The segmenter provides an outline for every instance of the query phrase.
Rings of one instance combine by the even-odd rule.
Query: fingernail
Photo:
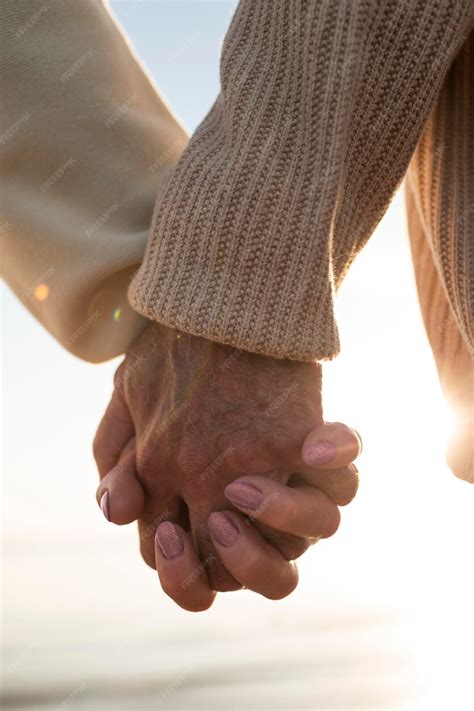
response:
[[[335,459],[337,452],[336,446],[332,442],[326,441],[320,441],[306,449],[303,456],[306,463],[310,465],[320,465],[331,461]]]
[[[107,489],[103,494],[100,500],[100,507],[106,519],[106,520],[110,522],[110,518],[109,497],[109,493]]]
[[[165,559],[173,559],[178,557],[184,552],[184,544],[175,525],[170,522],[163,522],[157,528],[155,536],[160,551]]]
[[[209,516],[208,523],[210,533],[217,542],[224,547],[231,547],[235,542],[239,536],[240,532],[236,524],[230,517],[223,513],[219,512],[214,512]]]
[[[263,500],[263,493],[258,488],[247,482],[236,482],[227,486],[224,491],[226,498],[238,508],[242,508],[254,511],[261,507]]]

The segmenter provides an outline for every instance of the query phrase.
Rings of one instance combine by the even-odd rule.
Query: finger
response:
[[[354,461],[359,455],[362,449],[362,440],[356,431],[341,423],[325,423],[311,430],[306,437],[302,447],[301,456],[304,472],[308,471],[309,475],[316,469],[337,469]]]
[[[93,444],[93,453],[99,472],[101,478],[105,476],[117,463],[125,447],[134,436],[134,427],[128,407],[116,389],[115,388],[111,399],[97,430]]]
[[[134,439],[129,444],[118,463],[103,477],[96,494],[97,501],[105,517],[109,521],[119,525],[127,524],[135,520],[141,515],[144,505],[144,493],[142,487],[137,478],[136,473]]]
[[[333,502],[339,506],[344,506],[350,503],[354,498],[358,490],[359,484],[359,473],[357,467],[353,464],[349,464],[338,469],[324,470],[315,470],[310,476],[307,472],[303,475],[297,473],[291,476],[287,483],[290,488],[310,485],[323,491]]]
[[[156,567],[163,590],[170,597],[181,607],[190,611],[202,611],[208,609],[214,601],[215,593],[210,588],[206,572],[206,563],[199,560],[190,537],[179,525],[169,522],[164,522],[159,525],[156,531],[155,544]]]
[[[219,491],[213,496],[208,498],[200,504],[196,501],[189,505],[189,517],[196,549],[201,560],[208,560],[207,572],[211,588],[217,591],[225,592],[239,590],[242,586],[225,567],[217,555],[216,550],[209,532],[208,521],[209,515],[214,511],[229,507],[223,489],[219,486]],[[265,539],[279,550],[286,560],[293,560],[299,557],[309,546],[311,542],[272,529],[263,524],[257,523],[257,527]]]
[[[204,505],[196,505],[189,508],[189,515],[191,528],[196,549],[201,560],[208,560],[207,573],[212,589],[217,591],[224,592],[234,591],[241,588],[240,582],[236,580],[223,564],[218,556],[209,531],[208,518],[212,511],[227,506],[226,500],[221,489],[219,497],[217,497],[215,502],[206,501]]]
[[[225,496],[233,505],[248,516],[250,520],[257,520],[279,531],[306,538],[326,538],[332,536],[336,531],[340,522],[340,515],[338,507],[324,492],[312,487],[291,488],[267,478],[259,476],[247,476],[236,480],[225,488]]]
[[[303,444],[300,457],[294,462],[295,473],[288,482],[288,486],[303,485],[308,484],[321,490],[325,493],[338,505],[347,505],[353,499],[357,492],[359,484],[358,470],[352,462],[360,453],[362,449],[362,441],[356,430],[350,428],[342,423],[326,423],[313,429],[306,437]]]
[[[307,550],[319,540],[319,538],[311,538],[295,536],[285,532],[279,531],[261,522],[257,519],[252,518],[251,521],[254,526],[260,533],[266,541],[275,547],[287,561],[299,559]]]
[[[223,564],[236,580],[246,587],[270,599],[280,599],[290,594],[296,587],[298,580],[298,573],[295,565],[287,560],[270,544],[264,540],[260,534],[252,525],[245,522],[240,515],[234,512],[213,512],[208,519],[209,529],[214,545]]]
[[[290,560],[296,560],[304,554],[309,548],[317,543],[321,539],[318,537],[304,537],[277,530],[273,527],[264,523],[260,519],[253,517],[252,523],[267,541],[279,550],[285,559]],[[348,473],[342,481],[329,479],[326,483],[327,494],[332,501],[338,505],[345,505],[351,500],[355,494],[357,487],[352,484],[353,477],[352,473]],[[297,475],[292,475],[285,486],[298,487],[307,487],[306,481]],[[323,471],[318,473],[322,478],[327,476],[328,472]]]
[[[165,498],[161,497],[146,497],[145,509],[138,520],[138,524],[140,547],[140,552],[146,564],[154,569],[156,568],[155,553],[155,537],[156,531],[159,525],[164,522],[169,521],[177,524],[187,532],[189,525],[187,513],[187,508],[180,497]]]

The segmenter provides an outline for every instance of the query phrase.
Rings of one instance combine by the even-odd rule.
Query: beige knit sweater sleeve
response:
[[[103,361],[125,351],[145,322],[127,303],[127,287],[143,257],[158,186],[163,171],[180,156],[188,137],[140,65],[103,2],[91,0],[0,0],[0,69],[1,91],[0,114],[0,230],[3,276],[23,303],[63,346],[76,355],[91,361]]]
[[[449,466],[458,477],[474,483],[474,30],[458,54],[447,75],[435,108],[429,118],[410,164],[405,185],[410,239],[416,280],[423,318],[437,368],[442,389],[452,414],[455,426],[450,438],[448,453]]]
[[[176,165],[169,171],[160,189],[145,259],[129,290],[130,303],[141,313],[163,323],[214,340],[273,356],[305,360],[333,358],[339,349],[333,309],[333,297],[353,259],[372,232],[402,178],[449,67],[473,24],[474,8],[471,0],[241,0],[224,43],[221,64],[221,93]]]

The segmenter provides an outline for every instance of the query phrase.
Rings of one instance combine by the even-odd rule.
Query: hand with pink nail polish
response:
[[[321,368],[320,364],[277,359],[241,351],[150,322],[116,372],[114,394],[95,437],[94,452],[102,480],[96,496],[106,519],[119,525],[138,519],[141,553],[147,563],[157,569],[163,590],[185,609],[202,610],[212,604],[216,591],[234,590],[244,586],[272,599],[288,595],[298,583],[295,561],[314,541],[333,535],[340,522],[339,506],[348,503],[357,492],[358,474],[352,462],[361,450],[358,434],[341,423],[323,423],[321,396]]]

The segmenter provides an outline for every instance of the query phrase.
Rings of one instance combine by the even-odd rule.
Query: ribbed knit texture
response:
[[[436,107],[430,116],[408,170],[406,186],[409,231],[418,292],[426,329],[438,370],[442,389],[458,422],[454,440],[449,450],[450,468],[460,477],[474,483],[474,32],[472,32],[448,73]]]
[[[419,142],[408,171],[407,180],[414,193],[423,228],[433,256],[435,265],[456,324],[466,343],[474,356],[474,31],[468,38],[446,77],[440,97],[428,121],[422,137]],[[431,314],[429,321],[436,319],[436,314]]]
[[[179,329],[254,352],[302,360],[329,359],[337,354],[339,345],[333,307],[334,294],[348,268],[376,226],[404,174],[450,65],[466,38],[474,18],[473,0],[305,0],[241,0],[225,40],[221,63],[221,93],[177,164],[171,169],[161,185],[145,259],[128,292],[132,306],[146,316]],[[452,275],[462,264],[461,254],[446,266]]]

